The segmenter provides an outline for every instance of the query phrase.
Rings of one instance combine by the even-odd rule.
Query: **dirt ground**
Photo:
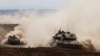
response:
[[[100,52],[90,51],[77,50],[73,49],[59,48],[45,48],[41,47],[39,48],[1,48],[0,51],[0,56],[100,56]]]
[[[77,50],[73,49],[61,48],[56,47],[54,48],[38,47],[40,48],[9,48],[2,46],[0,46],[0,56],[100,56],[100,52],[93,51],[89,51]],[[3,38],[4,40],[4,36],[10,31],[13,30],[14,27],[18,25],[16,24],[1,24],[0,27],[0,42],[1,42]]]

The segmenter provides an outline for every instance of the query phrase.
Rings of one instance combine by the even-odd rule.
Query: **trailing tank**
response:
[[[8,44],[15,45],[16,45],[20,44],[20,40],[14,35],[13,36],[9,36],[8,40]]]
[[[81,49],[82,47],[82,45],[77,41],[77,37],[76,34],[72,33],[68,31],[69,32],[66,32],[62,30],[58,30],[58,31],[53,37],[53,39],[51,45],[53,47],[57,46],[56,47],[70,48],[75,49]]]

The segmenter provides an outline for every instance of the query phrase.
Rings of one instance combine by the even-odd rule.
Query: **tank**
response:
[[[58,30],[58,31],[53,37],[53,39],[51,45],[53,47],[57,46],[56,47],[68,48],[77,49],[81,49],[82,45],[77,41],[77,37],[76,34],[72,33],[68,31],[69,32],[66,32],[62,30]]]
[[[9,36],[8,40],[8,44],[15,45],[16,45],[20,44],[20,40],[14,35],[13,36]]]

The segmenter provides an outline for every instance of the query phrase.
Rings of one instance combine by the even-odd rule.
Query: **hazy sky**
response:
[[[59,9],[63,8],[66,4],[67,2],[68,4],[68,0],[0,0],[0,9]]]

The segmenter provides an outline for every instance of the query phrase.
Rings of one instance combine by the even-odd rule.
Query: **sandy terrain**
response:
[[[38,48],[10,48],[2,46],[0,46],[0,56],[100,56],[100,52],[93,51],[89,51],[77,50],[73,49],[61,48],[56,47],[54,48],[45,48],[47,47],[43,48],[44,47],[40,48],[42,47]],[[13,30],[14,27],[18,25],[16,24],[1,24],[0,27],[0,43],[3,38],[4,40],[4,36],[10,31]]]
[[[1,48],[0,51],[0,56],[100,56],[100,52],[90,51],[76,50],[70,49],[64,48],[66,49],[62,48]]]

